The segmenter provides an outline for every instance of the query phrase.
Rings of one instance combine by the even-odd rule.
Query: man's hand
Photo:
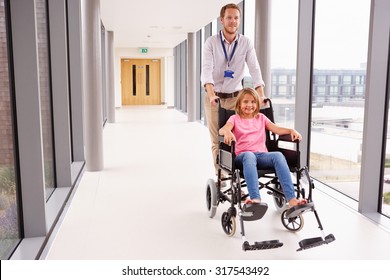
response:
[[[219,97],[215,95],[214,89],[214,85],[210,83],[206,83],[208,84],[205,84],[205,90],[208,95],[211,107],[212,106],[216,106],[218,103],[218,99]]]
[[[263,107],[267,105],[266,99],[268,99],[263,95],[261,96],[259,96],[260,102],[260,107]]]
[[[219,103],[218,102],[219,97],[215,95],[209,98],[210,102],[210,105],[215,106]]]
[[[266,105],[266,101],[265,103],[266,98],[264,94],[264,91],[263,86],[259,86],[254,90],[256,90],[259,96],[260,102],[260,107],[262,107]]]

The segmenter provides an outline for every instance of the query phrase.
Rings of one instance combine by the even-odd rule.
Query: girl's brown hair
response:
[[[248,94],[254,97],[256,104],[257,110],[254,115],[254,117],[259,113],[260,107],[260,101],[257,91],[252,88],[245,88],[241,90],[237,98],[235,108],[235,112],[240,116],[242,116],[241,106],[240,105],[245,95]]]

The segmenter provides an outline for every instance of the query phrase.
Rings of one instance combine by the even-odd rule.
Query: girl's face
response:
[[[243,97],[243,98],[240,103],[240,108],[242,113],[242,117],[247,118],[252,118],[256,115],[255,114],[257,111],[256,101],[254,97],[250,94],[245,94]]]

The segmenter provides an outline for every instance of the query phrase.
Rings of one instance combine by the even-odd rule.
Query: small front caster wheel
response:
[[[282,213],[281,218],[281,220],[284,227],[289,230],[292,231],[296,232],[302,229],[304,225],[304,220],[302,215],[300,215],[293,217],[288,217],[286,216],[286,212],[289,210],[287,209]]]
[[[234,235],[236,230],[236,222],[235,217],[228,214],[228,212],[224,212],[222,215],[221,220],[222,227],[225,233],[230,237]]]

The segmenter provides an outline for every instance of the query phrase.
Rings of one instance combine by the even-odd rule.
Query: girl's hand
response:
[[[234,135],[230,130],[229,132],[227,132],[224,136],[224,143],[228,145],[232,145],[231,144],[232,141],[236,141],[236,139]]]
[[[301,141],[302,139],[302,137],[300,133],[293,129],[291,129],[290,136],[291,134],[292,141],[298,140]]]

